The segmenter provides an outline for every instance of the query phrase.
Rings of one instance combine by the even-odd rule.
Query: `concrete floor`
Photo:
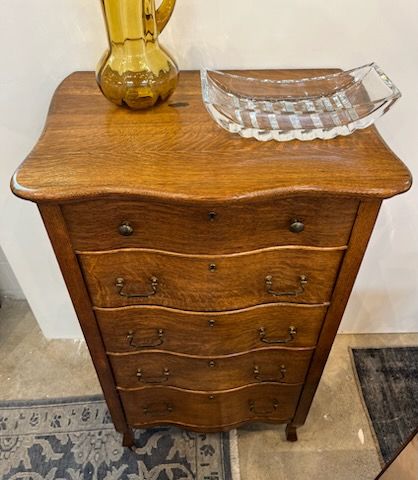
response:
[[[282,425],[265,425],[257,424],[239,429],[239,449],[242,480],[296,480],[307,479],[332,480],[373,480],[380,470],[379,460],[366,415],[363,409],[354,378],[348,348],[363,346],[389,346],[418,344],[418,334],[387,335],[338,335],[305,426],[298,430],[299,441],[295,443],[286,442]],[[50,398],[96,394],[101,391],[84,341],[59,340],[45,340],[26,302],[5,300],[0,311],[0,400]]]

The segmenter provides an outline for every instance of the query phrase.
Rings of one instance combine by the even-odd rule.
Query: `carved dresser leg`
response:
[[[295,442],[298,440],[297,435],[297,427],[290,424],[289,423],[286,427],[286,435],[287,441],[291,442]]]

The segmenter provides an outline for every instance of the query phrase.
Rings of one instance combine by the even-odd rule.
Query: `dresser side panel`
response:
[[[119,395],[116,390],[111,368],[107,357],[102,339],[83,279],[77,260],[72,248],[65,223],[59,206],[50,204],[46,205],[39,204],[38,206],[62,273],[89,349],[116,430],[120,432],[125,432],[129,430],[126,422]]]
[[[304,424],[326,363],[348,301],[363,258],[375,224],[382,201],[364,201],[360,205],[356,220],[351,235],[349,245],[341,266],[337,280],[331,299],[331,304],[326,315],[319,339],[317,347],[313,356],[306,380],[293,421],[291,425],[299,426]]]

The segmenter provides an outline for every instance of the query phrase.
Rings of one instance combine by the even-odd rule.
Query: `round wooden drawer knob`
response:
[[[296,233],[300,233],[304,230],[305,226],[304,223],[296,219],[293,219],[291,223],[289,228],[291,232]]]
[[[129,222],[125,221],[126,222],[122,222],[118,229],[119,233],[124,236],[129,236],[133,234],[134,230],[132,226],[131,226]]]

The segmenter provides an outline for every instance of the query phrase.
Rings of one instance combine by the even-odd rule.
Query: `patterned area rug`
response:
[[[352,349],[354,364],[364,401],[377,442],[384,463],[388,463],[397,453],[399,449],[408,439],[418,425],[418,347],[402,347],[400,348],[368,348]]]
[[[236,430],[223,434],[203,434],[193,433],[170,427],[135,431],[137,448],[133,451],[121,446],[121,436],[115,430],[102,396],[31,402],[0,402],[0,479],[5,480],[172,480],[182,479],[205,480],[239,480],[239,466]]]

